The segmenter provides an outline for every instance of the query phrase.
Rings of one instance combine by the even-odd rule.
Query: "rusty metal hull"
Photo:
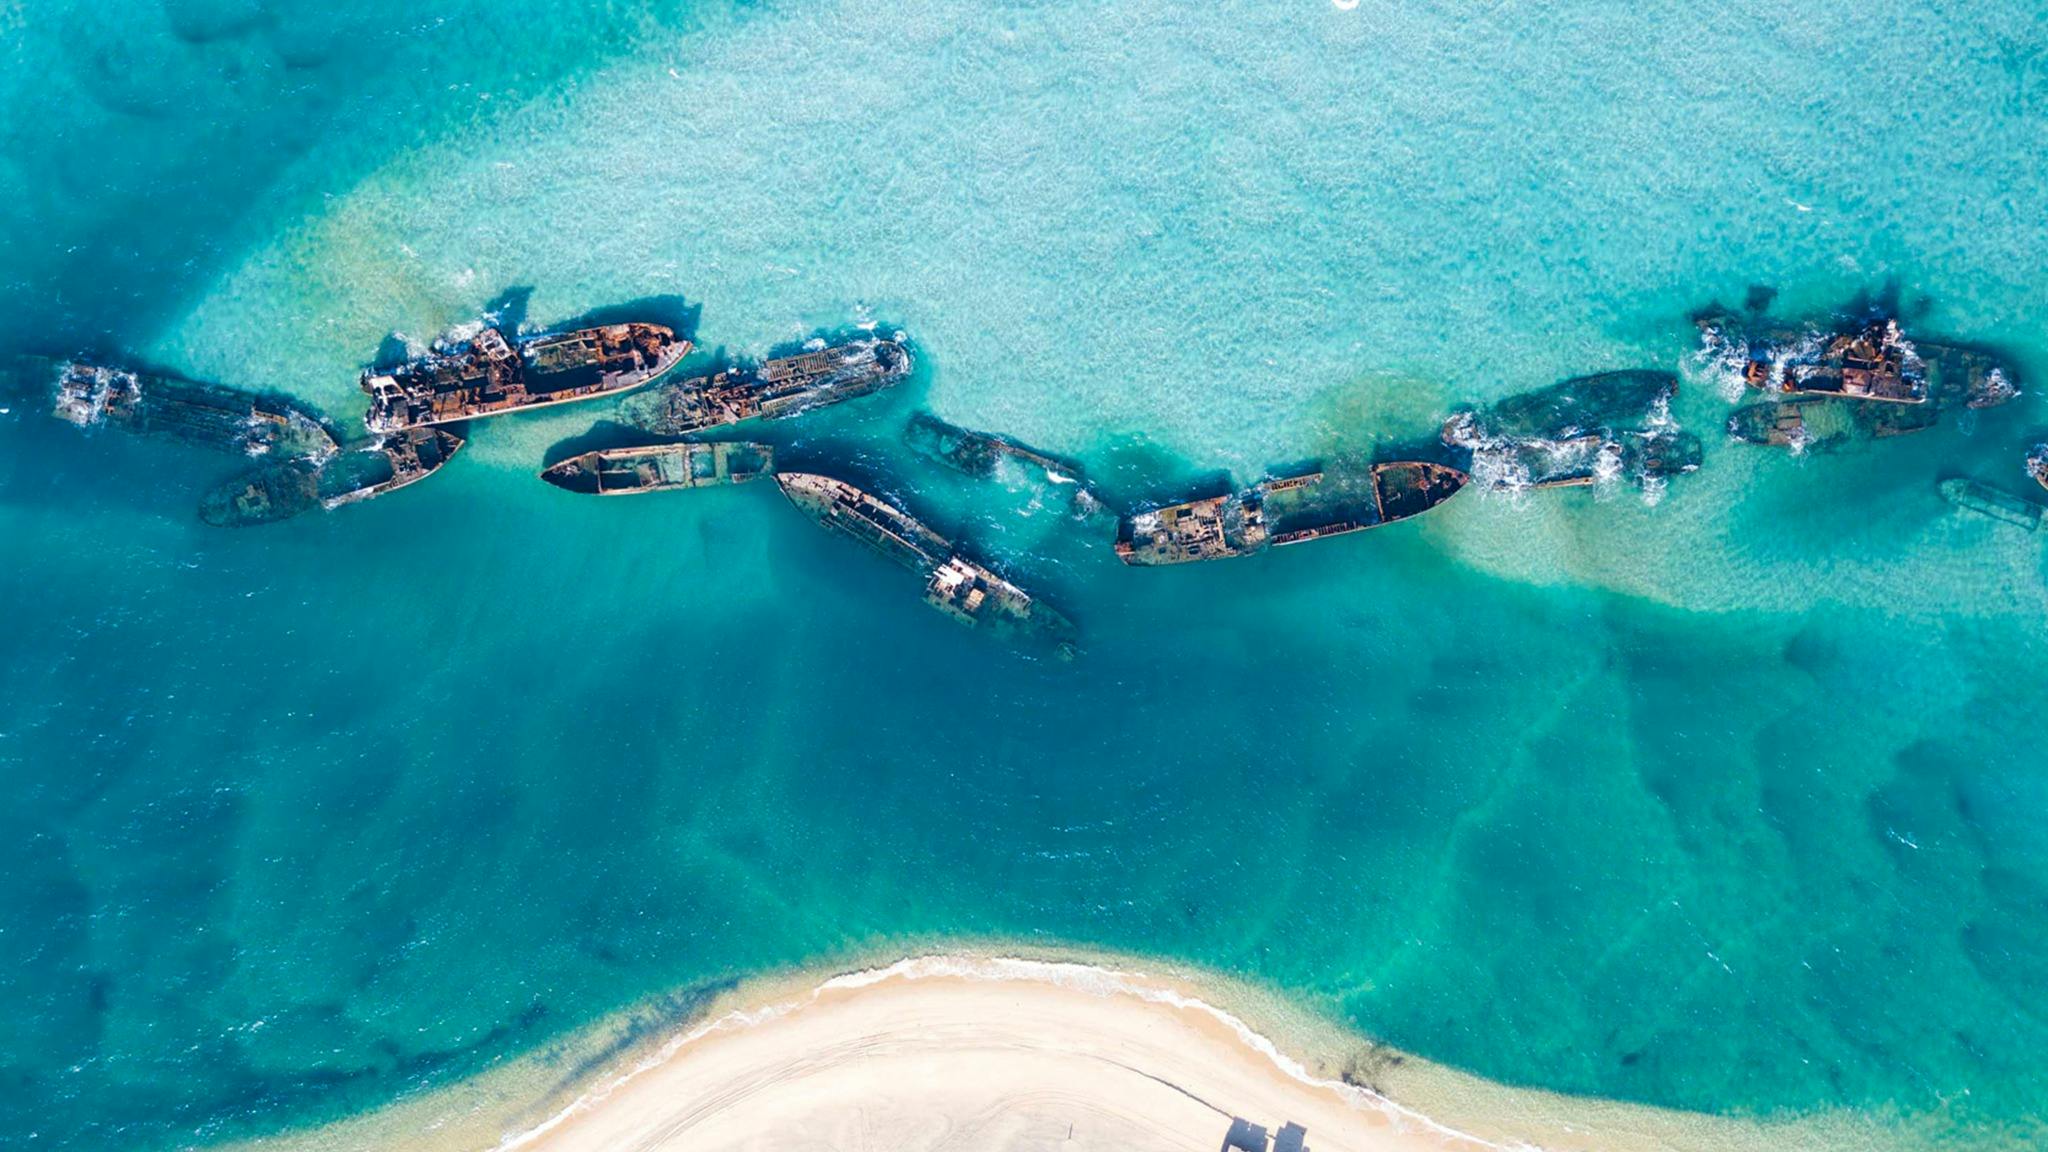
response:
[[[1939,410],[1931,405],[1904,405],[1851,400],[1829,397],[1797,397],[1790,400],[1749,405],[1736,409],[1729,418],[1728,431],[1733,438],[1749,443],[1787,448],[1797,452],[1831,449],[1855,440],[1887,438],[1932,428],[1939,420]]]
[[[808,473],[783,473],[776,479],[790,502],[821,525],[851,537],[882,556],[924,577],[924,602],[951,619],[1018,645],[1043,648],[1063,660],[1075,656],[1077,631],[1069,619],[986,566],[960,554],[952,543],[903,509],[836,478]]]
[[[1339,467],[1271,479],[1235,493],[1137,513],[1120,520],[1116,551],[1122,562],[1136,566],[1159,566],[1248,555],[1269,546],[1285,546],[1352,533],[1420,515],[1455,495],[1470,479],[1462,469],[1427,461],[1393,461],[1367,467]]]
[[[550,483],[571,492],[608,496],[744,483],[773,473],[774,447],[742,441],[662,445],[588,452],[553,465],[539,475]]]
[[[465,442],[456,430],[444,427],[423,427],[392,434],[360,447],[335,454],[320,462],[299,459],[263,466],[219,485],[202,498],[199,513],[204,522],[221,527],[250,526],[281,521],[315,510],[330,509],[384,495],[421,481],[444,467]]]
[[[620,415],[628,424],[659,435],[682,435],[759,419],[783,419],[882,391],[908,376],[914,361],[908,349],[896,340],[864,339],[765,363],[757,367],[736,366],[714,374],[669,384],[626,402]]]
[[[359,383],[371,400],[364,426],[379,434],[594,399],[637,389],[667,374],[690,350],[691,344],[659,324],[629,323],[537,336],[514,342],[497,329],[487,328],[459,348],[422,357],[388,373],[366,372]]]
[[[55,361],[31,357],[22,363],[26,374],[44,379],[52,415],[84,429],[116,428],[129,433],[224,452],[274,460],[323,459],[337,451],[337,441],[317,415],[289,398],[77,361]]]
[[[1060,659],[1072,659],[1077,653],[1077,630],[1068,618],[983,565],[956,554],[931,570],[925,587],[925,602],[957,622],[978,629],[1014,645],[1046,645]]]
[[[849,535],[871,549],[906,568],[925,570],[942,563],[954,551],[950,542],[901,509],[841,480],[811,473],[785,473],[777,476],[779,486],[794,506],[825,527]]]

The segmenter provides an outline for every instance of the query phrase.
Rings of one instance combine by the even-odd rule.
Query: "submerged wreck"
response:
[[[774,449],[771,445],[741,442],[677,443],[673,444],[592,451],[564,460],[540,472],[541,478],[564,490],[585,494],[610,495],[744,483],[773,472]]]
[[[1449,499],[1465,486],[1469,477],[1461,470],[1433,462],[1397,461],[1360,468],[1330,469],[1271,479],[1241,491],[1137,513],[1120,519],[1115,549],[1122,562],[1136,566],[1158,566],[1247,555],[1269,546],[1283,546],[1362,530],[1414,517]]]
[[[1446,444],[1465,445],[1487,440],[1569,438],[1611,427],[1634,428],[1657,424],[1668,418],[1668,406],[1678,393],[1679,381],[1674,373],[1648,370],[1623,370],[1569,378],[1548,387],[1517,394],[1482,409],[1454,414],[1445,424],[1442,438]]]
[[[2043,488],[2048,488],[2048,444],[2037,445],[2030,453],[2027,462],[2027,471]]]
[[[1470,472],[1474,480],[1495,491],[1588,486],[1607,481],[1623,481],[1642,486],[1698,469],[1703,451],[1698,438],[1670,422],[1669,406],[1678,389],[1677,376],[1663,371],[1619,371],[1569,379],[1550,387],[1514,396],[1485,409],[1453,414],[1440,433],[1444,445],[1471,453]]]
[[[1730,435],[1745,442],[1787,447],[1795,451],[1832,447],[1854,440],[1897,436],[1936,426],[1945,410],[1994,408],[2019,394],[2007,372],[1992,355],[1958,345],[1909,338],[1895,318],[1883,315],[1839,322],[1823,327],[1790,327],[1757,315],[1711,310],[1697,318],[1705,356],[1738,370],[1745,386],[1786,399],[1742,406],[1729,418]]]
[[[1028,447],[1008,437],[959,427],[923,411],[912,415],[904,429],[903,441],[919,454],[964,475],[1043,490],[1067,489],[1071,512],[1078,517],[1093,516],[1102,506],[1077,464]]]
[[[843,481],[812,473],[783,473],[776,480],[791,503],[820,524],[850,536],[886,558],[925,577],[924,601],[950,618],[1017,644],[1046,649],[1063,660],[1076,655],[1076,628],[1063,615],[983,565],[960,554],[951,542],[900,508]]]
[[[1016,462],[1051,483],[1078,484],[1082,481],[1080,467],[1025,446],[1004,436],[976,431],[953,425],[925,412],[912,414],[904,430],[904,441],[921,454],[966,475],[981,478],[994,477],[1006,462]]]
[[[439,470],[465,443],[458,431],[442,426],[422,426],[387,435],[365,445],[335,454],[322,461],[294,460],[265,466],[226,482],[207,493],[200,504],[200,519],[214,526],[250,526],[283,520],[317,509],[330,509],[379,496],[414,484]]]
[[[364,422],[372,433],[385,433],[606,396],[643,386],[671,370],[692,347],[667,327],[645,323],[624,323],[512,340],[496,328],[486,328],[459,347],[435,352],[387,372],[365,371],[359,384],[372,401]]]
[[[1924,364],[1893,318],[1870,322],[1859,329],[1829,335],[1812,356],[1795,355],[1777,361],[1752,359],[1745,369],[1745,381],[1752,387],[1794,395],[1833,396],[1887,403],[1918,404],[1929,398]]]
[[[1475,481],[1496,492],[1591,486],[1615,480],[1642,486],[1699,469],[1704,450],[1697,436],[1674,430],[1595,433],[1560,439],[1525,439],[1491,442],[1474,448],[1471,473]]]
[[[1781,401],[1756,403],[1737,408],[1729,417],[1727,428],[1731,438],[1748,443],[1784,447],[1796,452],[1830,449],[1856,439],[1881,439],[1923,430],[1939,423],[1939,410],[1931,405],[1875,404],[1829,397],[1807,396]]]
[[[711,375],[669,384],[628,401],[622,408],[622,419],[637,428],[661,435],[681,435],[756,419],[781,419],[881,391],[909,375],[912,355],[898,339],[866,338],[807,352],[797,356],[768,360],[756,367],[734,366]]]
[[[1969,480],[1957,478],[1942,481],[1938,489],[1945,499],[1962,508],[2031,530],[2038,529],[2047,510],[2042,505],[2013,494]]]
[[[49,374],[51,414],[81,428],[114,427],[131,433],[224,452],[275,459],[323,459],[338,450],[336,439],[317,416],[283,397],[252,393],[218,385],[170,378],[80,362],[31,361]]]

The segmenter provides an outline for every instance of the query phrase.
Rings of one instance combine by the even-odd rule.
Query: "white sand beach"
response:
[[[1336,1090],[1295,1079],[1209,1012],[1129,995],[1104,995],[1044,981],[898,975],[828,987],[775,1020],[703,1034],[629,1081],[510,1145],[541,1152],[732,1148],[775,1149],[1221,1149],[1236,1117],[1274,1133],[1290,1122],[1305,1128],[1311,1145],[1327,1152],[1386,1152],[1488,1146],[1368,1109]]]
[[[1174,980],[1076,964],[993,958],[927,957],[829,979],[806,995],[699,1025],[543,1121],[506,1138],[498,1152],[654,1152],[671,1149],[1225,1149],[1234,1145],[1255,1152],[1435,1152],[1498,1148],[1620,1150],[1788,1147],[1789,1130],[1504,1089],[1436,1068],[1425,1074],[1471,1084],[1474,1114],[1488,1117],[1483,1133],[1450,1127],[1357,1085],[1313,1074],[1238,1019]]]
[[[1848,1115],[1777,1121],[1715,1117],[1505,1086],[1379,1047],[1256,988],[1218,975],[1095,956],[1088,962],[949,951],[851,971],[793,972],[736,986],[685,1023],[646,1033],[630,1013],[462,1082],[424,1092],[335,1123],[217,1147],[234,1152],[581,1152],[908,1150],[1189,1150],[1255,1152],[1880,1152],[1925,1146],[1893,1122]]]

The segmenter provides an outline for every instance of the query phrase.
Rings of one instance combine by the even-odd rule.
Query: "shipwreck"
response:
[[[2040,504],[2010,493],[1967,479],[1956,478],[1942,481],[1938,487],[1943,497],[1956,506],[2030,530],[2038,529],[2047,510]]]
[[[687,354],[692,345],[664,326],[645,323],[625,323],[515,339],[490,326],[457,347],[439,350],[387,372],[366,371],[359,385],[371,399],[364,425],[379,434],[603,397],[641,387],[663,376]]]
[[[1457,413],[1447,420],[1439,436],[1446,446],[1470,453],[1470,472],[1475,481],[1495,491],[1588,486],[1607,481],[1624,481],[1641,486],[1698,469],[1703,455],[1699,438],[1678,428],[1670,419],[1669,406],[1679,387],[1673,373],[1652,371],[1619,371],[1569,379],[1547,388],[1519,394],[1483,409]]]
[[[781,419],[878,392],[907,377],[912,367],[911,353],[898,339],[864,338],[754,365],[736,365],[707,376],[671,383],[631,399],[622,408],[622,419],[637,428],[660,435],[682,435],[757,419]]]
[[[953,620],[1017,644],[1045,649],[1062,660],[1076,655],[1077,629],[1065,616],[984,565],[960,553],[951,542],[900,507],[838,479],[811,473],[782,473],[776,479],[789,502],[821,525],[852,537],[880,555],[924,578],[924,601]]]
[[[49,375],[51,414],[81,428],[113,427],[131,433],[229,453],[275,459],[323,459],[339,449],[335,437],[314,413],[283,397],[76,361],[31,361]]]
[[[441,426],[423,426],[392,433],[319,461],[303,459],[270,464],[225,482],[205,495],[199,508],[202,521],[217,526],[249,526],[280,521],[317,509],[330,509],[380,496],[416,483],[442,468],[465,443],[457,429]]]
[[[1415,517],[1449,499],[1467,484],[1467,473],[1447,465],[1422,461],[1394,461],[1363,468],[1334,468],[1269,479],[1241,491],[1136,513],[1120,519],[1115,549],[1122,562],[1137,566],[1159,566],[1248,555],[1269,546],[1284,546],[1363,530]]]
[[[539,475],[549,483],[572,492],[600,495],[615,495],[675,489],[698,488],[742,483],[773,473],[774,448],[770,445],[742,442],[706,442],[622,448],[587,452],[545,468]]]
[[[976,431],[951,424],[925,412],[912,414],[904,430],[904,441],[921,454],[965,475],[980,478],[994,477],[1006,463],[1015,463],[1051,483],[1080,484],[1081,472],[1079,466],[1021,444],[1005,436]]]
[[[1788,400],[1756,403],[1737,408],[1730,416],[1726,427],[1731,437],[1747,443],[1783,447],[1798,452],[1832,449],[1855,439],[1881,439],[1922,431],[1939,423],[1939,410],[1929,405],[1870,404],[1831,397],[1799,397]]]
[[[1813,326],[1790,326],[1761,316],[1714,309],[1697,317],[1704,353],[1723,364],[1737,365],[1746,387],[1787,398],[1739,407],[1728,422],[1731,435],[1745,442],[1782,446],[1798,451],[1836,446],[1853,440],[1891,437],[1935,427],[1947,410],[1995,408],[2019,395],[2007,370],[1990,354],[1957,344],[1909,337],[1895,318],[1880,313]]]

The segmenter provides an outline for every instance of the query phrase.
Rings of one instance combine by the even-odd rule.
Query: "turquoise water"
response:
[[[899,574],[802,521],[767,486],[628,501],[576,499],[530,478],[541,459],[603,416],[581,407],[484,424],[445,475],[391,499],[252,532],[205,530],[192,505],[227,466],[174,448],[77,433],[16,404],[0,420],[0,782],[0,1137],[13,1146],[94,1149],[197,1143],[332,1118],[471,1073],[648,994],[907,939],[1021,937],[1186,959],[1272,983],[1400,1047],[1506,1082],[1733,1114],[1865,1109],[1955,1148],[2020,1147],[2048,1109],[2048,795],[2037,728],[2048,699],[2044,540],[1949,511],[1933,482],[1963,472],[2021,491],[2020,454],[2045,423],[2033,397],[1909,441],[1801,460],[1721,442],[1722,382],[1690,363],[1689,309],[1768,281],[1795,312],[1898,281],[1921,329],[1999,345],[2029,385],[2044,378],[2046,11],[2026,5],[1620,4],[1017,4],[826,2],[721,8],[435,5],[1,6],[0,228],[6,340],[28,350],[110,349],[227,382],[282,387],[352,417],[355,371],[393,331],[419,341],[523,285],[536,323],[657,294],[701,304],[700,342],[744,352],[863,320],[904,327],[928,367],[897,394],[774,428],[789,464],[828,464],[900,496],[1058,602],[1084,629],[1086,656],[1069,667],[1021,661],[923,608]],[[1079,458],[1119,501],[1431,434],[1446,408],[1620,366],[1686,369],[1678,416],[1708,437],[1707,465],[1651,505],[1632,495],[1464,496],[1419,522],[1231,564],[1131,572],[1056,500],[934,472],[896,439],[914,407]]]

